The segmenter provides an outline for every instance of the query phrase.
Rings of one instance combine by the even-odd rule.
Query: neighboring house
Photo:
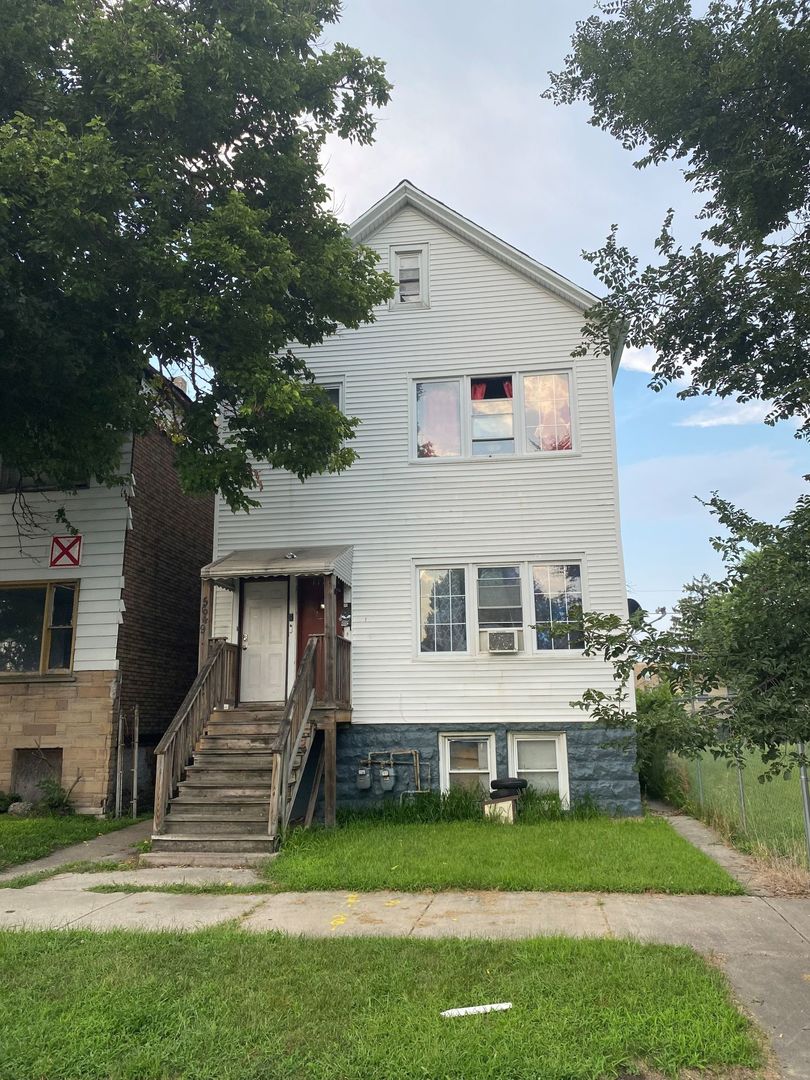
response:
[[[119,713],[130,730],[137,705],[140,723],[141,797],[150,796],[154,770],[154,749],[197,671],[200,567],[210,559],[214,499],[183,495],[173,465],[173,448],[168,437],[156,431],[128,439],[122,450],[120,487],[106,487],[91,483],[68,495],[49,489],[47,482],[21,482],[14,468],[0,468],[0,790],[15,790],[24,797],[37,798],[39,779],[50,774],[72,789],[74,806],[83,813],[100,814],[111,806],[114,795],[117,733]],[[38,527],[19,529],[13,510],[19,485]],[[76,536],[55,521],[54,513],[62,505]],[[131,750],[128,745],[126,765],[129,773]]]
[[[497,775],[518,774],[539,790],[556,792],[565,803],[588,795],[605,807],[632,815],[641,809],[634,759],[569,704],[590,686],[612,689],[611,669],[598,658],[584,658],[577,633],[555,636],[550,629],[584,607],[625,616],[627,607],[620,534],[612,384],[620,356],[572,358],[592,296],[404,181],[351,226],[351,237],[374,248],[397,283],[397,294],[369,326],[341,331],[305,354],[316,379],[347,414],[362,420],[354,443],[359,459],[346,473],[308,479],[260,466],[259,508],[236,514],[217,501],[213,563],[203,571],[206,611],[213,598],[213,638],[241,645],[226,697],[240,709],[218,711],[200,742],[180,800],[155,822],[163,847],[206,846],[203,828],[196,842],[181,820],[200,815],[218,776],[216,822],[247,812],[245,799],[255,800],[255,827],[241,829],[247,850],[260,850],[259,834],[267,835],[267,807],[287,821],[315,733],[301,744],[282,721],[310,635],[317,635],[319,669],[313,689],[299,671],[293,726],[304,732],[307,697],[316,703],[316,727],[324,729],[327,821],[337,802],[364,803],[419,790],[488,786]],[[289,785],[288,806],[272,806],[280,783]]]

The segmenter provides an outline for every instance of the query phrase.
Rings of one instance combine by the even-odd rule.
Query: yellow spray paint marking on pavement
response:
[[[330,923],[331,929],[334,930],[343,925],[347,920],[347,916],[344,914],[339,914],[332,918]]]
[[[384,906],[389,907],[393,907],[397,906],[402,902],[398,899],[391,899],[386,901]]]
[[[346,901],[347,905],[352,905],[356,903],[359,899],[359,895],[355,893],[351,893],[346,897]]]

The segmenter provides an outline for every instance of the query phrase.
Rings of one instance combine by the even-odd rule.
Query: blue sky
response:
[[[594,12],[592,0],[503,0],[498,6],[479,0],[411,0],[407,5],[384,0],[345,0],[343,20],[327,35],[327,41],[343,41],[386,60],[393,89],[392,103],[381,112],[375,145],[364,149],[333,141],[328,148],[326,173],[338,214],[351,221],[404,177],[517,247],[588,288],[599,289],[580,253],[600,246],[614,221],[620,224],[620,240],[646,259],[668,206],[675,207],[678,236],[688,242],[699,234],[695,215],[699,207],[674,164],[640,171],[612,137],[590,126],[585,106],[557,108],[539,96],[548,83],[547,72],[561,68],[575,23]],[[771,429],[762,423],[765,407],[707,398],[677,401],[675,388],[656,395],[646,387],[650,357],[629,351],[615,386],[624,545],[629,591],[648,609],[674,604],[685,581],[703,572],[717,573],[720,565],[708,541],[714,522],[693,496],[708,497],[713,489],[760,517],[776,521],[789,510],[804,487],[801,475],[810,472],[810,452],[788,423]]]

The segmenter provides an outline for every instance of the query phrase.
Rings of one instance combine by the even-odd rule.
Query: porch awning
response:
[[[284,547],[236,550],[203,567],[200,574],[203,579],[225,582],[237,578],[283,576],[302,576],[334,573],[347,585],[351,584],[353,546],[302,546],[290,545]]]

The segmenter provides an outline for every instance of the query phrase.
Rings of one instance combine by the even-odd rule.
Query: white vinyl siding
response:
[[[48,583],[75,582],[79,583],[72,670],[117,670],[116,654],[119,628],[123,615],[121,592],[125,538],[131,519],[126,497],[120,488],[93,484],[72,494],[53,492],[31,492],[25,496],[42,527],[26,538],[24,554],[20,552],[17,528],[13,514],[13,494],[0,494],[0,582],[15,583],[35,580]],[[55,522],[54,515],[59,506],[64,506],[68,521],[83,537],[81,566],[49,568],[51,536],[66,534],[65,525]],[[122,450],[121,468],[123,477],[128,477],[131,466],[131,445],[128,441]]]
[[[419,608],[418,567],[581,562],[587,607],[626,615],[626,598],[620,546],[610,363],[607,357],[570,358],[581,339],[582,313],[409,207],[396,214],[369,240],[387,269],[389,249],[430,243],[430,308],[411,317],[378,307],[375,322],[339,333],[306,352],[306,361],[322,384],[345,375],[345,410],[362,421],[353,444],[359,459],[343,474],[310,477],[304,484],[288,473],[259,466],[261,489],[250,493],[260,504],[248,514],[234,514],[218,499],[215,559],[235,549],[305,544],[354,544],[352,591],[353,722],[357,724],[462,724],[587,722],[587,715],[569,706],[587,687],[612,689],[610,670],[600,659],[572,651],[549,651],[540,659],[528,651],[516,656],[420,653],[416,628]],[[410,440],[415,428],[415,381],[457,379],[502,372],[525,375],[570,370],[576,423],[575,452],[417,461]],[[234,595],[217,589],[216,627],[232,626]],[[533,602],[527,586],[523,615],[532,622]]]
[[[521,732],[510,732],[508,744],[508,761],[509,775],[518,777],[527,781],[529,788],[539,792],[557,794],[564,806],[570,805],[566,738],[564,733],[556,734]]]

